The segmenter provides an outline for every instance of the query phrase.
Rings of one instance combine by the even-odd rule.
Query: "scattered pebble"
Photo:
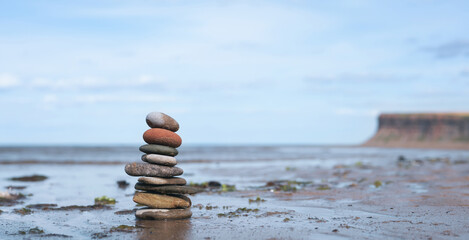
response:
[[[124,180],[119,180],[121,181],[117,181],[117,183],[118,187],[122,189],[126,189],[129,185],[129,184],[128,182]]]

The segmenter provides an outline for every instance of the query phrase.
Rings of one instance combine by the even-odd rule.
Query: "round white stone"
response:
[[[157,154],[145,154],[143,155],[142,156],[142,161],[144,161],[150,163],[162,165],[170,166],[174,166],[178,163],[177,162],[176,158],[169,156]]]

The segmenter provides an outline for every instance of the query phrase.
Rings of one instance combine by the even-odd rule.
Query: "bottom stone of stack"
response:
[[[167,195],[153,193],[141,192],[136,192],[133,198],[133,201],[139,204],[141,204],[153,209],[168,209],[185,208],[189,208],[191,205],[191,201],[188,197],[179,194]]]
[[[182,219],[189,218],[193,215],[189,207],[184,209],[143,209],[137,210],[135,215],[138,219],[147,220],[156,220],[177,219]]]

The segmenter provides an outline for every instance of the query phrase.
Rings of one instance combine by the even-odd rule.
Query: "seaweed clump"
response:
[[[43,181],[47,179],[48,178],[47,176],[39,175],[30,175],[32,176],[28,176],[16,177],[10,178],[10,180],[15,181],[30,182],[34,182]]]
[[[266,183],[265,187],[268,189],[275,191],[294,192],[307,186],[312,184],[312,182],[289,181],[287,181],[289,180],[279,180],[275,181],[270,181]]]
[[[31,210],[27,208],[22,208],[20,209],[14,209],[14,212],[21,215],[28,215],[32,213],[32,210]]]
[[[104,196],[100,197],[97,197],[93,200],[95,200],[95,205],[100,205],[115,204],[116,202],[117,201],[113,198],[107,197],[108,196]]]
[[[266,200],[261,198],[258,196],[257,198],[253,199],[249,199],[249,203],[256,203],[265,202]]]
[[[119,225],[121,226],[113,227],[110,229],[110,232],[132,232],[136,229],[138,228],[134,226],[124,225]]]
[[[220,213],[216,215],[219,217],[226,217],[230,218],[242,216],[248,216],[248,213],[255,213],[259,212],[259,209],[252,209],[244,207],[245,208],[239,208],[235,211],[230,212],[226,213]]]

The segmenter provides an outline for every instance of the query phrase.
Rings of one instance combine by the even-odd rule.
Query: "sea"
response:
[[[377,148],[350,146],[316,145],[266,145],[234,146],[226,145],[222,146],[216,145],[188,145],[178,148],[179,153],[176,157],[179,162],[193,163],[242,162],[259,162],[270,163],[279,161],[284,162],[295,162],[299,161],[328,163],[346,162],[358,162],[356,161],[375,163],[393,161],[402,157],[410,159],[427,158],[449,158],[455,160],[467,160],[469,156],[469,151],[465,150],[412,149],[398,148]],[[112,145],[108,146],[0,146],[0,164],[13,164],[17,163],[28,164],[58,164],[65,163],[88,164],[102,164],[123,163],[139,161],[142,154],[139,150],[139,145]]]

